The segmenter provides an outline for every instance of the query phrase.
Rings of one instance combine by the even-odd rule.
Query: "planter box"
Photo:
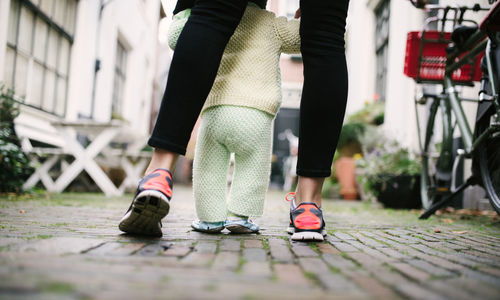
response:
[[[374,188],[377,194],[377,200],[385,206],[383,207],[392,208],[399,208],[404,209],[421,208],[420,185],[420,175],[409,175],[389,176],[385,176],[380,176],[381,180],[374,184],[373,188]]]

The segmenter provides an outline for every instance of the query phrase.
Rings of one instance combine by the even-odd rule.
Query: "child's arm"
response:
[[[191,11],[192,10],[188,8],[174,15],[173,19],[168,31],[168,41],[169,45],[172,50],[175,50],[176,44],[179,37],[190,15]]]
[[[297,20],[289,20],[285,17],[279,17],[275,19],[275,30],[277,35],[281,42],[281,52],[289,54],[295,54],[300,53],[300,36],[299,32],[300,22]]]

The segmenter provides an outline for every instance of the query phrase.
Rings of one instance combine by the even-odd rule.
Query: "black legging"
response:
[[[301,22],[300,29],[302,54],[304,66],[304,83],[300,111],[299,149],[297,171],[298,175],[308,177],[329,177],[333,157],[344,117],[347,98],[347,68],[345,60],[344,37],[348,4],[349,0],[300,0]],[[224,49],[239,22],[249,0],[197,0],[189,18],[177,42],[162,103],[156,124],[148,144],[153,147],[168,150],[184,155],[194,125],[213,84]]]

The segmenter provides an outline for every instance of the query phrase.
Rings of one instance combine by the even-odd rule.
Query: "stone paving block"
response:
[[[292,264],[274,264],[273,266],[275,274],[278,280],[291,285],[296,285],[309,286],[310,284],[307,279],[303,274],[301,269],[298,265]]]
[[[211,253],[206,253],[192,252],[180,260],[180,263],[185,266],[200,267],[206,267],[210,265],[215,256],[215,254]]]
[[[190,241],[188,242],[178,242],[174,243],[167,249],[163,252],[163,256],[181,257],[185,256],[189,253],[194,249],[192,245],[194,243]]]
[[[286,263],[293,263],[294,259],[293,255],[288,246],[287,247],[287,242],[281,239],[270,238],[268,242],[269,244],[271,257],[273,261],[277,262]]]
[[[500,287],[500,278],[492,275],[477,271],[469,269],[463,269],[462,274],[466,276],[477,280],[486,283],[495,287]]]
[[[470,298],[472,299],[498,299],[500,294],[500,286],[492,286],[476,280],[472,278],[468,277],[462,277],[460,278],[449,279],[442,281],[449,286],[455,288],[459,290],[464,290],[475,297]]]
[[[244,248],[242,254],[242,258],[247,261],[266,261],[267,259],[267,254],[265,250],[264,249],[256,248]]]
[[[423,285],[429,289],[429,290],[441,295],[442,296],[447,299],[460,300],[465,300],[476,299],[476,295],[470,293],[464,289],[449,285],[446,281],[442,280],[430,280]]]
[[[420,282],[423,282],[431,278],[429,274],[414,267],[409,264],[405,263],[393,263],[389,265],[394,268],[406,276]]]
[[[220,251],[216,256],[214,262],[212,266],[213,269],[218,270],[225,270],[234,271],[238,268],[239,264],[239,253],[234,251]]]
[[[222,251],[240,251],[241,245],[241,241],[239,240],[229,239],[225,239],[220,241],[219,248]]]
[[[299,263],[303,270],[308,273],[314,275],[326,289],[342,293],[343,294],[359,294],[360,291],[348,280],[343,276],[339,274],[332,272],[326,263],[322,260],[318,258],[312,257],[303,257],[299,259]]]
[[[336,237],[339,239],[344,241],[349,240],[355,240],[357,239],[352,236],[346,233],[342,232],[335,232],[334,235]]]
[[[465,246],[467,250],[474,250],[486,253],[498,257],[496,258],[500,258],[500,252],[499,254],[500,247],[499,249],[495,249],[495,248],[488,245],[477,243],[470,243],[470,241],[464,241],[464,248]]]
[[[105,242],[100,239],[83,238],[69,237],[55,237],[48,239],[40,240],[31,242],[25,245],[20,246],[20,251],[32,251],[44,253],[55,254],[68,254],[66,253],[76,254],[84,252],[96,247],[97,247]]]
[[[366,245],[356,240],[346,240],[346,244],[347,243],[358,249],[363,251],[365,249],[371,248]]]
[[[322,259],[329,265],[334,268],[343,271],[341,270],[352,269],[357,268],[356,264],[352,261],[340,255],[325,253],[327,254],[323,254]]]
[[[485,267],[481,267],[483,268],[479,268],[478,271],[492,275],[496,277],[500,278],[500,270],[499,268]]]
[[[448,298],[442,296],[436,293],[431,291],[427,288],[413,283],[405,283],[407,284],[397,285],[394,287],[398,292],[411,299],[424,300],[444,300]]]
[[[500,262],[500,257],[496,255],[490,254],[477,249],[472,249],[474,250],[463,250],[459,252],[465,254],[466,254],[477,257],[486,259],[485,262],[488,261],[492,262],[491,263],[491,265],[499,266]]]
[[[364,248],[363,252],[369,255],[375,259],[379,260],[383,262],[392,262],[396,260],[396,258],[388,256],[381,252],[375,249],[369,248],[365,249]]]
[[[338,273],[333,273],[320,273],[316,274],[317,278],[320,282],[325,288],[333,293],[337,294],[345,299],[355,298],[363,298],[367,295],[361,291],[358,287],[345,277]]]
[[[332,242],[331,244],[340,251],[343,252],[351,253],[352,252],[359,252],[360,250],[353,246],[347,243],[343,242]]]
[[[331,243],[334,242],[340,242],[341,240],[329,234],[327,234],[327,237],[326,235],[325,240]]]
[[[317,257],[318,255],[318,253],[313,250],[308,244],[300,242],[292,242],[291,244],[293,253],[297,256],[300,257]]]
[[[247,248],[263,248],[263,245],[261,240],[245,240],[244,243],[244,247]]]
[[[500,261],[499,261],[495,259],[488,258],[474,254],[471,254],[464,251],[462,251],[455,254],[458,258],[459,257],[473,261],[477,262],[479,264],[500,267]]]
[[[429,242],[423,241],[421,244],[444,252],[453,253],[459,250],[469,249],[468,248],[468,247],[461,246],[453,243],[453,241],[441,242]]]
[[[350,252],[352,253],[348,253],[349,257],[350,257],[359,264],[363,267],[368,269],[369,270],[375,267],[377,267],[381,266],[383,262],[372,257],[365,253],[357,252]]]
[[[334,248],[331,244],[323,243],[318,243],[317,246],[319,250],[322,254],[339,254],[341,253],[338,249]]]
[[[135,255],[144,256],[155,256],[162,255],[164,252],[168,247],[160,244],[149,244],[140,249],[137,253],[136,251]]]
[[[372,277],[379,281],[387,286],[391,286],[406,284],[410,282],[412,282],[411,281],[399,273],[400,272],[390,270],[388,267],[384,266],[375,266],[375,267],[368,269],[364,270],[371,274]]]
[[[10,237],[1,236],[0,241],[0,247],[4,247],[19,244],[25,242],[25,240],[20,238],[16,238]]]
[[[391,235],[386,233],[382,231],[375,231],[376,235],[387,240],[386,242],[390,245],[392,246],[393,245],[389,242],[392,241],[396,242],[400,244],[405,244],[412,243],[412,242],[394,235]]]
[[[351,281],[364,290],[366,294],[370,295],[370,298],[377,299],[401,299],[401,297],[399,296],[391,289],[366,273],[367,272],[355,271],[346,271],[348,272],[343,272]]]
[[[391,248],[385,247],[383,247],[381,248],[376,249],[381,252],[387,256],[393,259],[407,259],[410,257],[402,253]]]
[[[463,240],[474,245],[481,246],[495,246],[496,244],[495,242],[490,240],[481,238],[477,236],[463,235],[459,235],[458,237],[457,235],[457,240]]]
[[[387,233],[394,236],[399,237],[399,238],[404,240],[408,243],[420,243],[421,241],[421,239],[416,238],[412,236],[411,237],[411,232],[404,230],[386,230]]]
[[[454,263],[440,257],[427,255],[422,253],[420,253],[416,256],[420,259],[424,260],[440,267],[448,270],[457,271],[463,270],[465,267],[461,265]]]
[[[209,241],[199,241],[193,250],[199,253],[216,254],[215,253],[217,249],[217,245],[215,242]]]
[[[406,261],[406,262],[415,267],[428,273],[433,276],[442,278],[445,277],[450,277],[457,276],[446,269],[435,266],[424,260],[411,259]]]
[[[425,231],[412,228],[410,231],[411,231],[412,236],[419,238],[424,241],[431,242],[438,242],[442,241],[442,238],[437,235],[439,234],[433,234],[426,232]]]
[[[353,236],[359,240],[362,243],[368,246],[375,248],[381,248],[386,247],[388,246],[379,242],[374,239],[366,237],[360,233],[355,233],[351,235]]]
[[[422,244],[411,244],[410,246],[428,255],[439,255],[440,253],[444,253],[441,251],[435,250],[435,248],[432,248]]]
[[[249,261],[244,264],[242,268],[242,274],[245,275],[249,275],[261,277],[265,278],[269,278],[272,274],[270,265],[268,262],[260,261]]]
[[[122,247],[123,245],[122,243],[114,242],[109,242],[102,244],[99,246],[90,250],[91,251],[86,252],[86,254],[99,256],[102,255],[109,255],[115,251],[117,249]]]
[[[298,261],[300,265],[305,272],[314,273],[312,274],[327,273],[331,273],[331,271],[327,264],[324,261],[319,258],[315,257],[302,257],[298,259]]]

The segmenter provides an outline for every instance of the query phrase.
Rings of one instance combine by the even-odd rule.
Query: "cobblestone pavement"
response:
[[[417,221],[418,212],[402,212],[369,208],[368,204],[338,201],[325,201],[324,208],[329,234],[325,243],[292,243],[284,230],[288,221],[288,205],[283,199],[284,193],[273,191],[268,194],[264,216],[256,220],[263,229],[260,235],[202,234],[191,231],[189,226],[194,217],[194,205],[189,187],[176,186],[172,208],[163,225],[164,237],[151,239],[137,238],[121,234],[117,227],[118,221],[130,202],[130,198],[106,198],[100,195],[61,194],[25,200],[0,199],[0,299],[208,299],[214,298],[243,299],[452,299],[500,299],[500,223],[494,219],[478,224],[479,220],[436,216],[427,221]]]

